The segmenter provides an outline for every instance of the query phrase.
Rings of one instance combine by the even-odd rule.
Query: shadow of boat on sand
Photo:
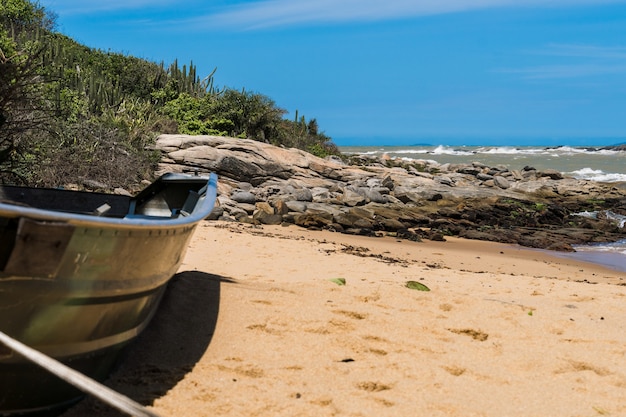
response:
[[[209,345],[215,330],[220,304],[220,287],[222,282],[234,282],[232,279],[199,271],[185,271],[174,276],[169,284],[157,313],[150,324],[129,348],[120,365],[104,383],[111,388],[148,407],[171,389],[189,373],[200,359]],[[61,417],[76,417],[95,414],[101,417],[120,417],[124,414],[93,398],[89,397],[64,413]]]

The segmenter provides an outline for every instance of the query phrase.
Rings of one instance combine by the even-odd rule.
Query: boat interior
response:
[[[158,217],[169,218],[189,214],[205,190],[208,179],[204,177],[175,174],[165,174],[134,197],[122,195],[60,189],[35,188],[16,186],[0,186],[0,203],[17,205],[46,210],[69,213],[119,218],[132,217]]]

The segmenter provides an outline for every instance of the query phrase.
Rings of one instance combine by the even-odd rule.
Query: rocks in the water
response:
[[[440,164],[430,161],[411,161],[353,156],[346,162],[337,157],[319,158],[297,149],[286,149],[255,141],[211,136],[161,135],[155,145],[164,153],[157,172],[215,172],[220,176],[217,205],[210,218],[264,224],[290,223],[309,228],[324,228],[342,232],[367,235],[385,233],[412,240],[426,239],[441,240],[450,235],[561,250],[571,250],[571,244],[622,239],[626,238],[626,232],[609,219],[592,219],[571,215],[586,210],[608,210],[626,215],[626,188],[565,177],[558,170],[540,170],[527,166],[520,169],[510,169],[504,166],[489,167],[479,163],[467,164]]]

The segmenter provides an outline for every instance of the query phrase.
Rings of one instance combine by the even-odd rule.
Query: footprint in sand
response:
[[[270,327],[266,324],[255,324],[245,327],[249,330],[260,331],[270,334],[275,335],[281,335],[284,333],[281,331]]]
[[[466,335],[471,337],[475,340],[482,341],[486,341],[488,338],[488,334],[485,333],[481,331],[472,329],[447,329],[451,332],[458,334]]]
[[[555,374],[559,374],[571,372],[579,372],[590,371],[594,373],[599,376],[606,376],[612,374],[609,370],[599,367],[593,365],[583,361],[567,360],[567,364],[554,371]]]
[[[356,387],[361,390],[363,390],[369,392],[377,392],[389,390],[392,388],[390,385],[384,384],[383,383],[367,381],[368,382],[361,382],[356,384]]]
[[[333,310],[332,312],[335,314],[343,315],[353,319],[360,320],[366,319],[368,315],[360,313],[351,311],[343,310]]]

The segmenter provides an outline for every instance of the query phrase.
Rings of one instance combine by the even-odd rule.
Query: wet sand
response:
[[[626,386],[626,273],[515,246],[457,239],[440,242],[412,242],[386,238],[370,238],[287,227],[205,222],[198,228],[179,273],[171,282],[158,314],[107,384],[164,416],[574,416],[626,415],[623,393]],[[69,417],[89,415],[116,416],[120,414],[89,398],[63,415]],[[409,280],[425,285],[430,292],[407,288]]]

